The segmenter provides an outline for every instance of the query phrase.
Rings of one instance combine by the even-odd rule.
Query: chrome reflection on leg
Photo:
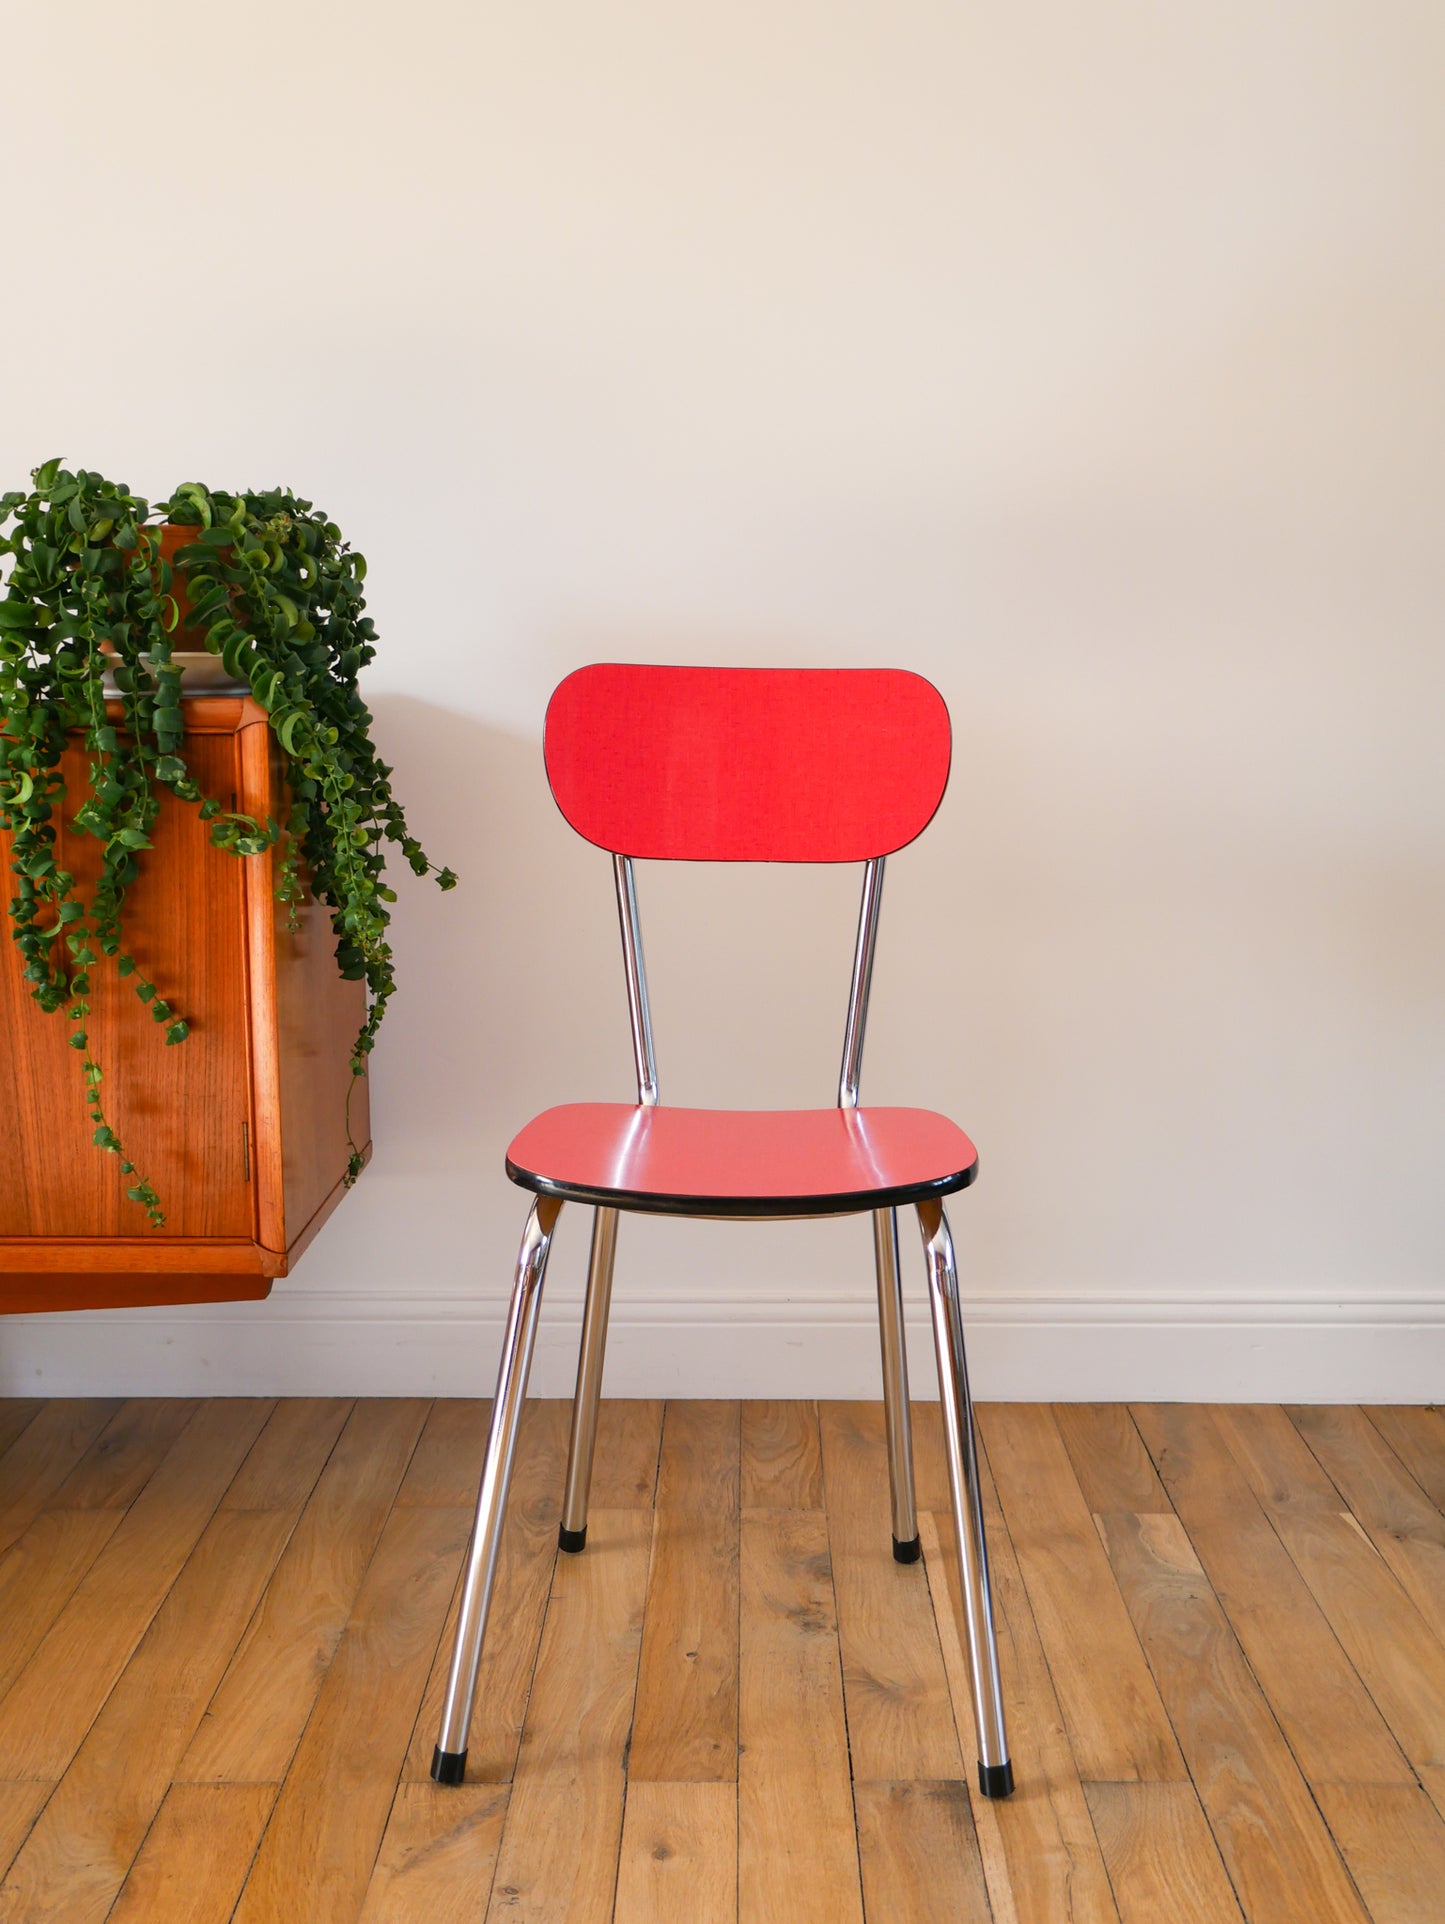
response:
[[[595,1212],[562,1516],[558,1540],[562,1550],[575,1553],[585,1548],[588,1505],[611,1296],[618,1221],[618,1210],[599,1207]]]
[[[940,1385],[945,1444],[964,1604],[969,1669],[979,1752],[979,1782],[985,1795],[1007,1796],[1013,1787],[1004,1719],[990,1589],[973,1414],[968,1384],[955,1255],[947,1218],[939,1201],[930,1200],[916,1204],[926,1257]]]
[[[912,1563],[920,1556],[914,1489],[908,1378],[899,1260],[896,1212],[890,1208],[872,1212],[892,1516],[893,1553],[897,1562]]]
[[[641,1106],[655,1106],[658,1101],[658,1084],[634,865],[630,857],[614,854],[613,861],[638,1091],[638,1101]]]
[[[538,1196],[530,1210],[522,1242],[503,1345],[472,1537],[467,1556],[460,1611],[439,1736],[432,1761],[432,1776],[438,1783],[461,1783],[464,1773],[469,1729],[519,1426],[536,1334],[538,1312],[553,1231],[562,1206],[557,1199]]]
[[[840,1108],[854,1108],[858,1105],[862,1060],[875,956],[886,858],[876,857],[865,864],[854,959],[845,1025],[844,1042],[837,1101]]]

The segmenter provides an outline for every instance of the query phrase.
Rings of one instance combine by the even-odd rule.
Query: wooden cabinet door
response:
[[[131,1158],[157,1189],[167,1218],[164,1228],[149,1232],[142,1209],[126,1199],[118,1160],[93,1147],[79,1054],[66,1043],[72,1026],[63,1015],[43,1015],[29,997],[7,923],[0,932],[0,1238],[132,1237],[250,1238],[257,1227],[247,1139],[252,1132],[244,863],[214,848],[195,808],[166,797],[140,876],[128,894],[122,925],[139,968],[191,1028],[187,1041],[167,1047],[163,1030],[110,962],[93,970],[91,1049],[107,1076],[102,1094],[107,1116]],[[184,754],[202,789],[229,807],[241,787],[239,739],[233,731],[188,734]],[[98,867],[99,843],[63,827],[60,859],[87,887]],[[77,744],[65,756],[67,821],[88,792],[86,753]],[[0,858],[9,866],[9,839],[0,833]]]

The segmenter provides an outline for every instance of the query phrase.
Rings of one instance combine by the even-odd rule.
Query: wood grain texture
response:
[[[128,1400],[92,1444],[50,1500],[49,1507],[57,1509],[127,1509],[147,1483],[201,1405],[194,1399],[145,1398]]]
[[[1046,1406],[982,1405],[978,1418],[1003,1509],[1081,1777],[1093,1781],[1178,1781],[1187,1775],[1179,1749],[1052,1414]],[[1107,1693],[1097,1687],[1101,1670],[1111,1678]]]
[[[741,1618],[742,1676],[738,1797],[739,1853],[739,1918],[743,1924],[862,1924],[861,1888],[854,1829],[839,1649],[826,1518],[818,1511],[752,1510],[743,1514],[741,1540]]]
[[[1115,1404],[1054,1404],[1052,1412],[1088,1508],[1092,1512],[1163,1513],[1171,1506],[1144,1442],[1126,1406]]]
[[[1216,1408],[1212,1416],[1254,1492],[1395,1737],[1427,1788],[1445,1782],[1445,1651],[1434,1626],[1426,1622],[1358,1524],[1341,1510],[1342,1499],[1282,1409],[1264,1406]]]
[[[1360,1409],[1302,1405],[1286,1412],[1341,1496],[1428,1623],[1445,1632],[1445,1517]]]
[[[670,1402],[663,1430],[630,1763],[632,1781],[735,1782],[737,1777],[738,1681],[740,1407],[737,1403]]]
[[[119,1512],[104,1509],[93,1511],[43,1511],[0,1561],[0,1699],[15,1682],[120,1522]]]
[[[475,1503],[482,1468],[491,1409],[490,1399],[454,1399],[436,1399],[429,1413],[397,1499],[398,1503],[462,1507]],[[518,1466],[525,1465],[538,1440],[528,1433],[519,1436]]]
[[[1365,1413],[1383,1438],[1438,1509],[1445,1513],[1445,1412],[1436,1407],[1402,1406],[1368,1406]]]
[[[558,1552],[557,1535],[569,1432],[569,1407],[558,1400],[530,1401],[524,1407],[489,1624],[478,1680],[477,1704],[484,1709],[474,1714],[468,1752],[468,1782],[503,1783],[512,1778]],[[433,1749],[438,1736],[460,1597],[459,1579],[417,1718],[404,1772],[407,1781],[428,1782]],[[425,1491],[439,1487],[430,1456],[419,1449],[400,1498],[414,1487]],[[480,1465],[480,1449],[469,1504],[474,1505]]]
[[[77,1062],[63,1019],[43,1016],[26,993],[12,955],[0,960],[0,1154],[20,1176],[0,1193],[0,1312],[264,1297],[340,1201],[347,1162],[346,1107],[352,1046],[365,1012],[364,985],[339,978],[327,914],[307,899],[294,934],[274,895],[276,852],[240,860],[216,848],[194,808],[166,795],[126,911],[127,942],[142,972],[190,1025],[185,1046],[167,1049],[149,1010],[109,966],[96,972],[88,1031],[108,1075],[108,1110],[133,1159],[158,1186],[168,1219],[152,1232],[124,1195],[116,1164],[92,1146]],[[263,711],[250,699],[213,698],[183,702],[186,760],[203,789],[244,814],[285,819],[280,760]],[[86,753],[77,739],[62,764],[69,791],[58,852],[86,889],[98,868],[99,845],[69,825],[88,783]],[[364,1079],[350,1098],[352,1132],[364,1155],[369,1153],[369,1097]]]
[[[1307,1779],[1315,1786],[1330,1782],[1414,1783],[1413,1773],[1374,1702],[1263,1510],[1206,1408],[1174,1404],[1136,1407],[1135,1418],[1162,1472],[1169,1495],[1215,1593]]]
[[[426,1779],[450,1641],[441,1636],[472,1516],[486,1405],[466,1400],[412,1406],[323,1399],[34,1410],[0,1456],[0,1493],[21,1529],[0,1563],[0,1918],[159,1924],[456,1918],[642,1924],[653,1918],[820,1924],[989,1916],[992,1924],[1435,1923],[1445,1882],[1445,1760],[1435,1755],[1441,1638],[1383,1555],[1434,1554],[1430,1492],[1396,1442],[1430,1469],[1430,1410],[1365,1427],[1358,1413],[1148,1406],[1024,1412],[1025,1443],[1005,1466],[1022,1526],[1147,1496],[1163,1510],[1097,1510],[1089,1520],[1101,1560],[1073,1604],[1077,1683],[1122,1753],[1141,1743],[1089,1616],[1099,1567],[1115,1590],[1194,1776],[1084,1780],[986,1452],[980,1460],[1016,1793],[1000,1803],[977,1794],[971,1704],[936,1406],[920,1405],[919,1489],[946,1507],[919,1511],[925,1592],[959,1765],[943,1778],[865,1776],[851,1753],[833,1550],[889,1534],[881,1410],[788,1411],[765,1405],[752,1419],[736,1405],[626,1405],[606,1412],[617,1508],[594,1507],[584,1556],[555,1554],[569,1412],[561,1402],[527,1404],[465,1787],[440,1789]],[[308,1517],[308,1562],[333,1573],[356,1559],[354,1533],[375,1537],[343,1622],[299,1680],[304,1729],[274,1783],[186,1782],[201,1727],[269,1609],[278,1623],[306,1587],[286,1562]],[[715,1566],[730,1527],[737,1531],[736,1652],[723,1692],[699,1692],[676,1660],[693,1622],[728,1640]],[[727,1685],[737,1692],[736,1783],[642,1776],[638,1765],[714,1769]],[[890,1618],[871,1601],[866,1635],[881,1650]],[[788,1510],[779,1497],[811,1488],[825,1507]]]
[[[283,1785],[235,1914],[236,1924],[259,1924],[279,1917],[348,1918],[359,1913],[385,1828],[420,1697],[472,1520],[460,1509],[415,1507],[394,1510],[384,1529]]]
[[[1329,1785],[1319,1791],[1320,1807],[1376,1924],[1438,1924],[1445,1905],[1445,1821],[1424,1791],[1415,1786]]]
[[[398,1788],[361,1914],[361,1924],[471,1924],[483,1913],[490,1893],[509,1793],[505,1786],[459,1786],[442,1789],[430,1783],[402,1783]]]
[[[36,1418],[22,1431],[0,1459],[0,1553],[13,1543],[61,1486],[87,1450],[122,1407],[120,1399],[66,1399],[48,1402]]]
[[[297,910],[298,929],[291,929],[289,911],[275,899],[277,856],[272,850],[243,866],[252,992],[252,1049],[258,1096],[257,1170],[260,1241],[272,1248],[298,1254],[331,1207],[350,1155],[346,1128],[349,1094],[351,1135],[363,1153],[370,1146],[370,1086],[365,1077],[352,1088],[351,1055],[367,1006],[365,984],[339,976],[329,912],[309,894]],[[248,812],[285,819],[286,801],[279,750],[265,717],[249,715],[238,732],[239,763]]]
[[[629,1781],[619,1862],[615,1917],[630,1924],[674,1924],[681,1918],[692,1924],[735,1924],[737,1913],[737,1789],[733,1783],[666,1783]]]
[[[973,1777],[969,1787],[982,1862],[996,1924],[1118,1924],[1117,1913],[1041,1643],[990,1476],[984,1480],[986,1522],[1007,1727],[1017,1789],[1007,1801],[988,1800],[977,1793]],[[967,1661],[963,1647],[951,1514],[920,1512],[920,1536],[957,1727],[972,1772],[976,1745]]]
[[[168,1793],[110,1913],[109,1924],[228,1924],[274,1802],[276,1789],[270,1784],[238,1785],[174,1785]]]
[[[53,1919],[56,1924],[100,1924],[106,1917],[172,1781],[177,1765],[286,1540],[293,1519],[284,1511],[217,1511],[107,1700],[0,1888],[0,1918]]]
[[[582,1556],[558,1558],[487,1916],[489,1920],[602,1924],[612,1918],[624,1803],[626,1765],[641,1639],[651,1518],[643,1509],[593,1510],[589,1517],[588,1549]]]
[[[886,1450],[881,1404],[826,1402],[819,1409],[832,1564],[853,1776],[863,1781],[962,1779],[964,1772],[926,1576],[921,1564],[901,1565],[893,1559]]]
[[[271,1403],[252,1399],[228,1399],[205,1404],[184,1432],[184,1447],[175,1447],[120,1523],[0,1706],[0,1760],[8,1777],[54,1781],[68,1767],[86,1732],[152,1620],[269,1415]]]
[[[417,1399],[363,1399],[355,1407],[302,1514],[259,1610],[248,1625],[177,1776],[182,1781],[281,1781],[310,1714],[425,1420],[428,1405]]]
[[[1085,1792],[1123,1924],[1157,1924],[1168,1918],[1188,1919],[1190,1924],[1241,1924],[1240,1909],[1197,1795],[1189,1784],[1087,1784]]]
[[[6,1871],[23,1844],[35,1820],[53,1791],[53,1785],[39,1782],[0,1782],[0,1877]]]
[[[741,1504],[745,1508],[822,1509],[824,1502],[821,1455],[816,1402],[753,1400],[742,1404],[741,1446],[742,1458]]]
[[[42,1398],[0,1397],[0,1463],[11,1445],[46,1405]]]
[[[95,970],[88,1027],[93,1054],[107,1068],[108,1114],[132,1158],[162,1193],[168,1222],[156,1237],[249,1237],[255,1230],[253,1195],[244,1173],[241,1132],[250,1107],[245,956],[237,936],[243,925],[243,864],[215,846],[196,809],[168,795],[163,798],[146,861],[126,897],[126,941],[140,971],[191,1024],[187,1044],[168,1048],[149,1010],[111,966]],[[0,971],[0,1163],[14,1176],[0,1191],[0,1237],[113,1237],[145,1231],[135,1206],[126,1200],[116,1161],[92,1146],[76,1052],[67,1046],[68,1023],[42,1014],[27,993],[13,954],[4,954]],[[56,855],[87,895],[99,870],[101,844],[68,825],[88,787],[88,753],[77,739],[63,757],[62,770],[69,792]],[[192,732],[184,748],[191,771],[205,792],[228,798],[239,786],[235,735]],[[8,838],[0,832],[0,859],[8,865]]]
[[[855,1784],[854,1797],[866,1924],[988,1924],[990,1912],[966,1785],[960,1781]]]
[[[951,1508],[951,1497],[943,1435],[941,1408],[937,1400],[930,1402],[913,1401],[910,1406],[917,1510],[943,1514]]]
[[[1250,1917],[1299,1916],[1342,1924],[1367,1924],[1365,1913],[1306,1785],[1177,1517],[1114,1514],[1099,1518],[1100,1534],[1177,1730],[1198,1793],[1241,1901]]]
[[[651,1508],[654,1502],[665,1404],[660,1400],[603,1399],[600,1405],[590,1502],[597,1509]]]
[[[352,1398],[287,1398],[278,1403],[261,1434],[221,1500],[221,1509],[300,1510],[316,1483],[353,1408]]]

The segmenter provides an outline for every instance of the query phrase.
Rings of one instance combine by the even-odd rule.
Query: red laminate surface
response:
[[[510,1144],[507,1172],[525,1187],[592,1200],[617,1197],[631,1207],[678,1213],[758,1214],[826,1213],[874,1207],[964,1188],[976,1172],[977,1151],[962,1130],[942,1115],[920,1109],[875,1108],[748,1112],[609,1104],[573,1104],[550,1109],[531,1121]]]
[[[545,754],[549,780],[562,815],[588,840],[615,853],[650,859],[818,862],[860,861],[891,853],[917,837],[935,813],[947,784],[951,752],[950,724],[943,699],[926,679],[901,669],[746,669],[594,664],[567,677],[554,692],[546,717]]]

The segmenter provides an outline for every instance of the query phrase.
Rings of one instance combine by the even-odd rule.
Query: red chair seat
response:
[[[958,1191],[973,1182],[978,1154],[967,1136],[946,1117],[919,1109],[872,1107],[752,1112],[591,1103],[559,1106],[540,1114],[522,1130],[508,1149],[507,1174],[523,1188],[565,1199],[653,1213],[758,1217],[849,1213],[895,1206]]]

